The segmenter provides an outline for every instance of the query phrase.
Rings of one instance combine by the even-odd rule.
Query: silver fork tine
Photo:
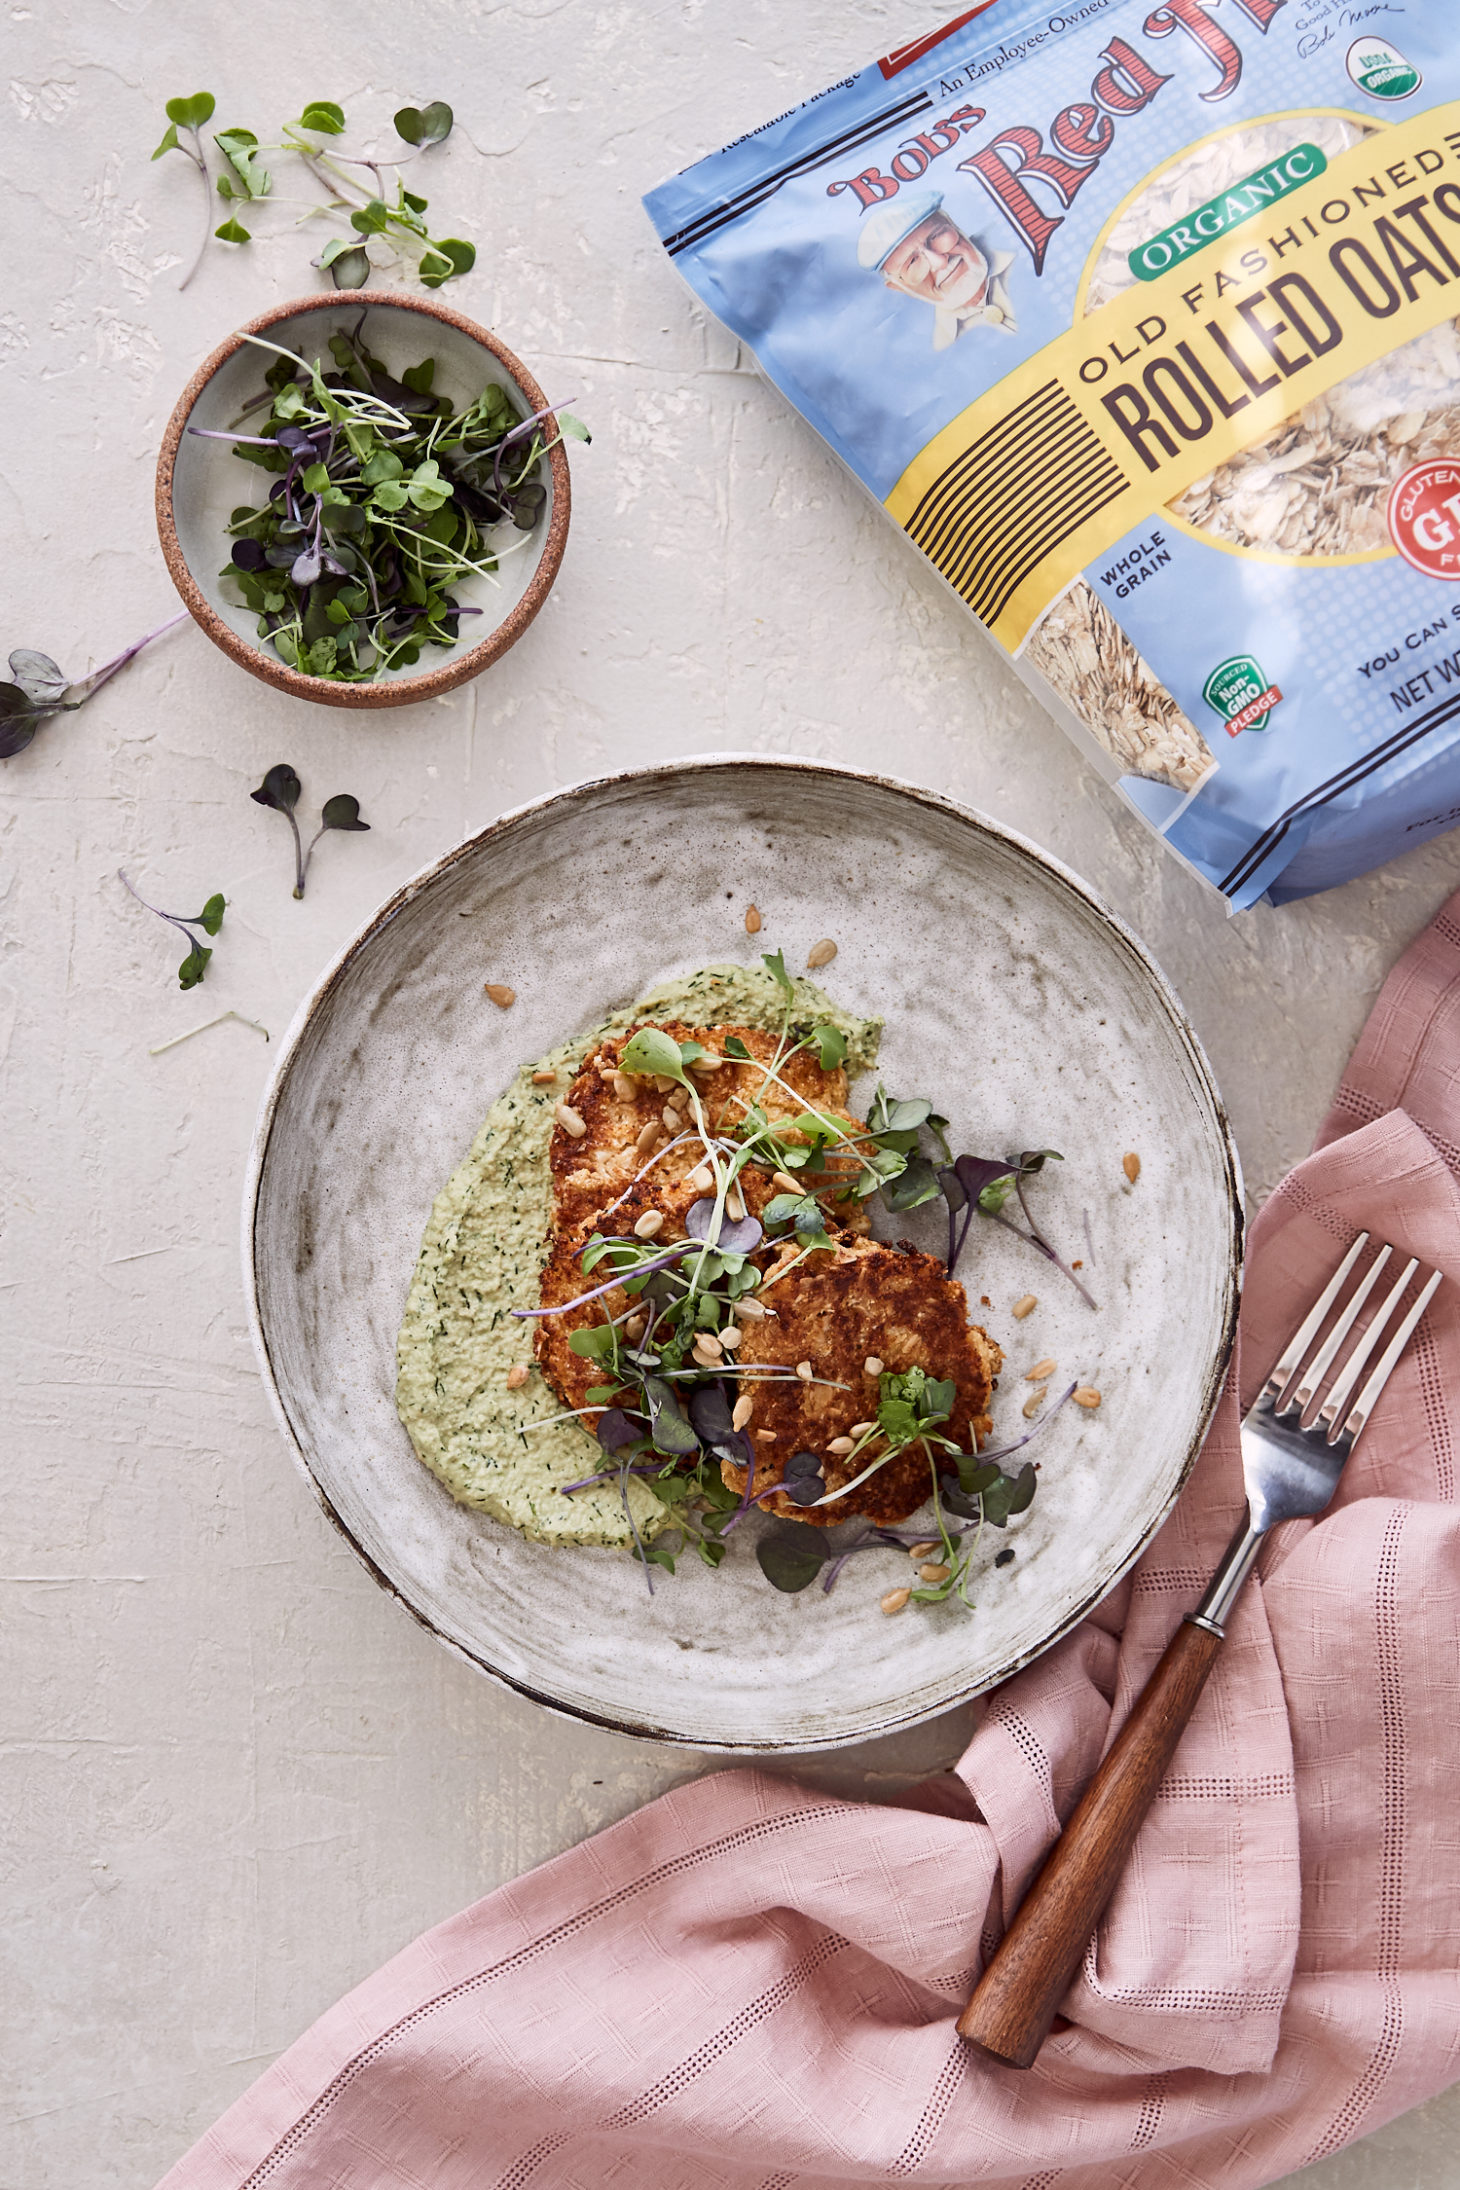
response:
[[[1338,1434],[1346,1435],[1355,1440],[1363,1429],[1380,1394],[1408,1341],[1441,1281],[1442,1273],[1437,1270],[1432,1274],[1384,1352]]]
[[[1368,1232],[1360,1232],[1340,1266],[1291,1341],[1268,1381],[1265,1391],[1275,1402],[1299,1369],[1307,1349],[1319,1330],[1351,1269],[1369,1239]]]
[[[1292,1396],[1280,1412],[1305,1412],[1315,1396],[1333,1360],[1392,1254],[1391,1246],[1385,1244],[1381,1248],[1322,1346],[1303,1370]]]
[[[1318,1418],[1318,1425],[1331,1432],[1346,1410],[1349,1398],[1358,1383],[1359,1377],[1379,1342],[1418,1265],[1417,1258],[1411,1258],[1370,1322],[1333,1384]]]

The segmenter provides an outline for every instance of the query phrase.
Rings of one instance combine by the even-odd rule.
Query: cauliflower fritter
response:
[[[869,1356],[897,1373],[920,1365],[932,1379],[954,1381],[958,1391],[951,1418],[938,1428],[967,1452],[990,1431],[989,1399],[1004,1356],[982,1328],[969,1325],[965,1287],[949,1277],[940,1261],[907,1245],[845,1240],[829,1255],[819,1251],[780,1281],[771,1272],[757,1297],[771,1313],[746,1325],[738,1360],[749,1373],[739,1388],[755,1400],[750,1426],[756,1446],[756,1488],[781,1479],[791,1454],[811,1450],[821,1458],[829,1491],[852,1480],[878,1453],[874,1442],[851,1462],[828,1452],[829,1443],[876,1417],[879,1378],[864,1367]],[[828,1527],[860,1515],[886,1525],[905,1519],[926,1501],[933,1487],[928,1456],[915,1446],[891,1460],[855,1492],[827,1507],[801,1507],[780,1496],[765,1501],[762,1509]],[[817,1383],[793,1377],[756,1382],[756,1368],[794,1369],[807,1362]],[[725,1464],[723,1474],[730,1487],[743,1491],[746,1471]]]
[[[624,1090],[618,1060],[636,1028],[608,1039],[588,1056],[564,1099],[587,1129],[579,1137],[556,1125],[550,1144],[556,1228],[561,1233],[584,1239],[596,1228],[605,1229],[610,1206],[632,1186],[653,1152],[639,1145],[649,1126],[658,1125],[661,1156],[642,1180],[633,1218],[654,1207],[665,1213],[667,1238],[683,1232],[683,1216],[700,1191],[687,1183],[706,1158],[691,1109],[680,1088],[659,1092],[643,1077]],[[778,1073],[785,1086],[764,1081],[778,1044],[772,1035],[744,1026],[695,1028],[672,1022],[661,1029],[678,1043],[699,1042],[710,1057],[724,1057],[724,1038],[737,1035],[754,1062],[729,1060],[712,1070],[691,1067],[711,1131],[731,1132],[753,1102],[780,1128],[811,1110],[832,1120],[849,1134],[864,1131],[863,1123],[847,1114],[847,1077],[839,1067],[824,1072],[813,1052],[801,1050],[783,1062]],[[835,1222],[865,1233],[867,1216],[853,1194],[860,1166],[833,1146],[825,1151],[824,1170],[800,1174]],[[745,1204],[757,1215],[776,1192],[769,1170],[750,1164],[742,1175]],[[613,1212],[613,1230],[632,1230],[628,1205]],[[683,1112],[683,1126],[665,1126],[665,1110]],[[805,1146],[810,1136],[794,1131],[790,1137]]]

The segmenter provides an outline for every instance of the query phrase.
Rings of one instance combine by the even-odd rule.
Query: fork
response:
[[[1344,1359],[1319,1407],[1319,1393],[1394,1252],[1382,1244],[1340,1304],[1340,1297],[1370,1240],[1362,1231],[1285,1350],[1240,1429],[1248,1510],[1198,1607],[1185,1617],[991,1957],[957,2026],[959,2033],[992,2057],[1017,2068],[1031,2067],[1058,2011],[1213,1665],[1229,1618],[1269,1530],[1283,1522],[1323,1512],[1398,1360],[1441,1281],[1439,1270],[1428,1273],[1410,1307],[1401,1314],[1356,1398],[1356,1388],[1420,1265],[1411,1257]]]

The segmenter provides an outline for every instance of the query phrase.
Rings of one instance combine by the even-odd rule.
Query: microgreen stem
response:
[[[788,1262],[777,1269],[763,1281],[758,1291],[758,1297],[763,1296],[764,1292],[777,1284],[812,1253],[825,1250],[813,1242],[802,1250]]]
[[[231,443],[274,448],[279,445],[273,437],[255,436],[222,429],[206,429],[190,425],[187,429],[189,434],[198,437],[225,440]]]
[[[68,688],[81,696],[76,705],[91,697],[106,682],[155,639],[189,619],[190,612],[186,609],[172,617],[121,652],[109,662]]]
[[[144,899],[131,883],[123,870],[118,869],[118,877],[133,897],[148,910],[184,935],[191,949],[199,949],[204,947],[192,932],[192,925],[180,917],[167,914]]]
[[[200,174],[203,194],[203,221],[201,237],[194,257],[178,284],[179,293],[186,290],[201,264],[212,230],[213,201],[206,159],[202,146],[200,134],[197,128],[184,125],[185,133],[192,141],[190,146],[179,141],[179,145]]]
[[[632,1194],[635,1188],[649,1172],[675,1148],[696,1136],[686,1132],[676,1136],[663,1148],[657,1151],[638,1171],[623,1194],[602,1212],[604,1218],[612,1215]]]
[[[1078,1386],[1072,1381],[1052,1407],[1041,1413],[1033,1428],[1008,1444],[998,1449],[979,1451],[978,1458],[982,1464],[999,1463],[1024,1447],[1047,1428],[1060,1411],[1072,1397]]]
[[[296,879],[292,895],[297,901],[304,897],[305,872],[305,858],[301,837],[293,807],[287,805],[282,808],[290,825],[294,841],[296,856]]]
[[[663,1476],[666,1462],[661,1460],[655,1463],[638,1464],[624,1468],[610,1468],[576,1481],[558,1486],[559,1494],[566,1496],[589,1487],[594,1487],[607,1481],[619,1479],[624,1475],[642,1477]]]
[[[637,1554],[643,1566],[649,1594],[652,1599],[654,1592],[653,1572],[633,1512],[628,1490],[629,1466],[626,1460],[620,1471],[620,1491],[625,1513],[632,1533]]]
[[[1016,1193],[1029,1227],[1028,1234],[1019,1234],[1019,1228],[1000,1215],[999,1221],[1018,1235],[1027,1237],[1071,1282],[1092,1310],[1097,1309],[1097,1303],[1079,1276],[1061,1256],[1040,1230],[1029,1207],[1025,1194],[1022,1174],[1016,1173],[1015,1180]]]
[[[514,1318],[525,1320],[557,1315],[587,1304],[622,1285],[626,1278],[650,1274],[656,1270],[667,1268],[697,1248],[698,1242],[685,1242],[676,1246],[668,1255],[617,1273],[604,1283],[570,1301],[549,1308],[527,1309],[516,1308],[510,1311]]]
[[[267,1043],[270,1039],[268,1030],[259,1023],[249,1019],[235,1010],[230,1009],[205,1022],[156,1045],[149,1047],[148,1056],[158,1056],[200,1034],[230,1021],[236,1021],[260,1033]]]

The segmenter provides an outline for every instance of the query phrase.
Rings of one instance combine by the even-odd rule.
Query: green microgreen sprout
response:
[[[733,1096],[744,1114],[735,1129],[745,1145],[748,1158],[764,1166],[789,1172],[805,1169],[817,1175],[816,1192],[831,1192],[837,1200],[846,1200],[853,1191],[863,1197],[878,1189],[886,1162],[865,1146],[868,1135],[848,1133],[845,1122],[809,1105],[800,1116],[771,1122],[760,1101],[771,1086],[798,1103],[804,1100],[784,1077],[781,1068],[795,1055],[814,1049],[824,1073],[842,1067],[849,1051],[845,1034],[830,1021],[817,1021],[805,1032],[791,1024],[797,1001],[796,984],[786,970],[783,951],[762,954],[762,960],[781,994],[782,1012],[775,1050],[769,1062],[760,1065],[761,1083],[750,1097]],[[827,1149],[858,1167],[855,1179],[843,1174],[825,1178]],[[725,1054],[736,1062],[756,1062],[739,1036],[726,1037]]]
[[[301,837],[295,811],[302,792],[302,783],[295,770],[287,764],[277,764],[267,772],[261,785],[249,795],[256,803],[285,815],[295,839],[296,873],[293,895],[296,900],[303,898],[308,871],[314,849],[322,836],[331,831],[368,832],[370,825],[361,819],[359,801],[350,794],[337,794],[326,800],[321,810],[320,827],[305,847]]]
[[[265,151],[293,155],[309,177],[325,189],[324,203],[277,198],[278,203],[304,203],[300,220],[345,217],[349,232],[331,237],[313,263],[340,289],[362,288],[374,268],[368,245],[375,237],[397,265],[413,268],[423,285],[432,289],[470,270],[476,259],[475,245],[457,237],[434,238],[426,226],[427,198],[406,188],[397,170],[449,138],[455,117],[446,101],[400,108],[394,119],[396,135],[408,151],[345,153],[336,142],[346,131],[345,109],[330,99],[309,99],[297,117],[283,124],[277,144],[263,145],[252,130],[236,125],[215,133],[213,140],[223,163],[214,184],[200,132],[216,110],[213,94],[204,92],[167,101],[168,127],[152,158],[177,149],[189,159],[203,183],[205,222],[199,249],[178,286],[185,289],[201,262],[212,224],[214,191],[231,210],[212,233],[223,242],[241,246],[252,239],[233,207],[252,205],[273,194],[273,179],[261,161]]]
[[[215,134],[214,141],[227,163],[216,184],[217,193],[225,201],[253,201],[267,196],[272,188],[271,176],[259,165],[259,146],[257,136],[247,129],[236,127]],[[231,213],[213,232],[218,239],[235,245],[250,242],[252,233]]]
[[[451,107],[443,101],[435,101],[423,109],[405,105],[392,117],[397,134],[408,144],[422,148],[444,141],[452,130],[454,118]]]
[[[172,149],[182,152],[200,176],[203,195],[203,228],[197,251],[178,285],[180,291],[186,289],[197,270],[207,246],[213,211],[208,166],[201,139],[201,129],[213,116],[216,101],[211,93],[200,92],[188,97],[173,97],[166,102],[167,128],[152,156],[154,162]]]
[[[11,758],[29,746],[41,724],[56,715],[77,710],[140,651],[157,638],[189,618],[186,609],[122,651],[102,667],[79,680],[71,680],[51,657],[34,649],[16,649],[8,656],[13,682],[0,680],[0,758]]]
[[[970,1580],[985,1524],[1001,1527],[1031,1504],[1037,1485],[1036,1470],[1028,1461],[1011,1477],[998,1464],[1036,1436],[1076,1389],[1074,1384],[1034,1430],[994,1454],[964,1453],[955,1440],[942,1433],[958,1399],[955,1382],[930,1378],[921,1366],[902,1372],[883,1372],[875,1423],[861,1436],[843,1463],[850,1466],[865,1451],[876,1448],[868,1465],[838,1489],[811,1500],[820,1509],[840,1501],[894,1459],[913,1448],[920,1448],[928,1461],[935,1518],[947,1573],[942,1581],[922,1585],[911,1592],[911,1602],[940,1604],[955,1595],[971,1610]],[[805,1587],[819,1569],[806,1567],[811,1546],[798,1538],[770,1555],[780,1571],[805,1577],[777,1579],[761,1562],[774,1587],[785,1589]],[[944,1507],[978,1526],[972,1535],[950,1532]],[[899,1541],[888,1532],[875,1530],[845,1551],[873,1548],[876,1542]],[[957,1477],[940,1475],[952,1462]]]
[[[223,922],[226,900],[217,892],[207,900],[200,914],[193,916],[174,916],[161,911],[143,898],[120,868],[117,876],[138,903],[181,933],[189,946],[188,954],[178,968],[179,987],[186,992],[201,983],[212,955],[212,949],[204,944],[193,930],[200,929],[210,939],[218,934]]]

